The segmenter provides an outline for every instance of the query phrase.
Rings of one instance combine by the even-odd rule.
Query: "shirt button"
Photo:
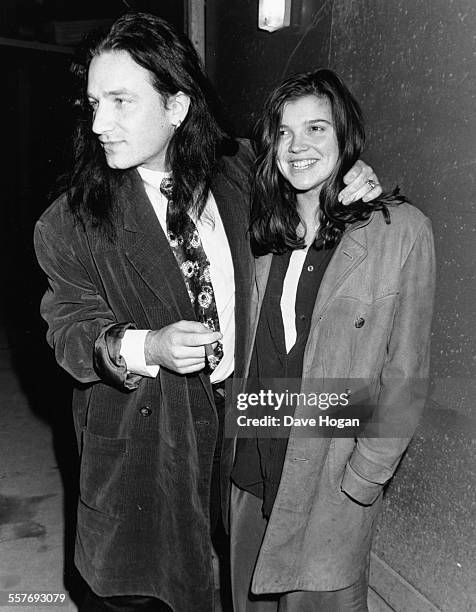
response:
[[[144,406],[139,409],[140,416],[147,417],[151,415],[152,411],[149,406]]]
[[[354,325],[357,328],[362,328],[365,323],[365,319],[361,317],[359,317],[359,318],[355,320]]]
[[[314,270],[314,266],[313,265],[309,265],[307,268],[308,273],[309,272],[312,272]]]
[[[306,315],[300,315],[300,317],[299,317],[301,321],[304,321],[306,319]]]

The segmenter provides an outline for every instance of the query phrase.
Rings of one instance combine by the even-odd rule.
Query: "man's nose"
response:
[[[105,133],[111,130],[113,125],[113,118],[111,110],[107,104],[98,103],[94,111],[94,114],[92,126],[92,130],[95,134],[100,135]]]

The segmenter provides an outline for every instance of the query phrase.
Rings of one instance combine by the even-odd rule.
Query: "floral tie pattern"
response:
[[[219,331],[220,327],[210,272],[210,264],[203,247],[197,228],[190,216],[186,214],[186,221],[182,233],[178,235],[174,234],[167,229],[167,235],[170,246],[174,254],[183,276],[190,300],[194,309],[197,320],[203,324],[212,331]],[[168,228],[169,205],[172,201],[173,185],[173,178],[163,178],[160,185],[160,191],[168,200],[167,223]],[[214,370],[220,362],[223,356],[223,348],[220,341],[215,348],[213,354],[207,354],[208,366],[210,370]]]

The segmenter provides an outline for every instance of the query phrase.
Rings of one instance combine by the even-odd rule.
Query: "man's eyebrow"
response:
[[[106,92],[106,95],[113,96],[118,95],[122,95],[124,94],[134,96],[132,95],[136,95],[135,93],[130,90],[126,89],[128,88],[123,88],[121,89],[113,90]]]
[[[120,95],[126,95],[135,96],[136,94],[130,90],[123,88],[124,89],[120,89],[112,90],[104,92],[104,96],[108,97]],[[90,98],[96,99],[96,96],[89,92],[87,92],[87,96]]]

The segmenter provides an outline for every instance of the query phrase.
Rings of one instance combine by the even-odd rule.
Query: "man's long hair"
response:
[[[107,32],[89,38],[73,64],[73,73],[78,79],[80,93],[77,100],[78,118],[75,136],[72,168],[67,178],[67,191],[69,204],[74,216],[83,223],[99,227],[110,236],[114,234],[116,191],[130,175],[127,170],[110,169],[97,137],[92,131],[93,116],[86,94],[88,71],[91,60],[102,53],[122,51],[127,52],[135,62],[149,72],[152,84],[166,105],[168,97],[181,91],[191,98],[187,117],[175,131],[167,149],[167,160],[174,177],[173,209],[170,228],[179,231],[186,212],[190,211],[199,216],[204,208],[210,187],[210,178],[222,145],[229,142],[219,116],[217,99],[202,69],[200,60],[189,39],[159,17],[142,13],[127,13],[118,19]]]
[[[344,186],[343,177],[359,158],[363,150],[365,139],[363,118],[359,105],[338,75],[329,69],[319,69],[312,72],[299,74],[288,79],[270,94],[259,117],[255,131],[257,146],[257,168],[252,189],[252,220],[250,228],[252,248],[256,256],[271,252],[280,253],[305,247],[304,239],[296,233],[301,220],[297,211],[296,192],[280,172],[277,163],[280,128],[285,104],[303,97],[311,95],[326,99],[331,103],[333,121],[339,150],[338,161],[331,175],[323,184],[319,197],[319,219],[320,225],[315,244],[319,245],[324,242],[330,246],[336,244],[348,224],[367,220],[373,211],[381,209],[387,221],[389,217],[386,204],[404,201],[403,197],[397,195],[398,191],[381,197],[369,205],[361,201],[345,206],[339,203],[337,196]]]

